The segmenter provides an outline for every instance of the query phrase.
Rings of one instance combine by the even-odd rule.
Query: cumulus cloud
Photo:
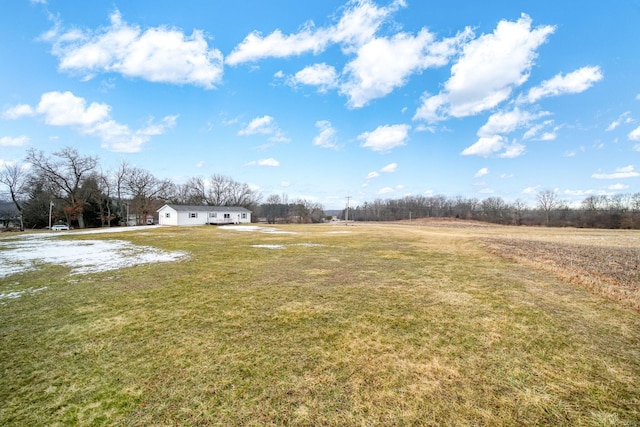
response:
[[[70,127],[82,134],[97,137],[102,140],[102,147],[110,151],[131,153],[141,151],[143,145],[150,140],[152,136],[164,134],[168,129],[175,127],[178,115],[167,116],[157,122],[152,119],[147,122],[146,126],[136,130],[130,129],[127,125],[119,123],[110,117],[111,108],[108,104],[93,102],[89,103],[86,99],[77,96],[70,92],[53,92],[43,93],[37,106],[21,105],[8,109],[4,116],[15,119],[25,115],[42,117],[45,123],[52,126]]]
[[[510,111],[505,111],[497,112],[491,115],[486,123],[478,130],[477,135],[481,137],[487,137],[498,134],[508,134],[519,128],[529,125],[532,121],[549,114],[548,112],[540,112],[535,114],[519,109],[517,107]]]
[[[461,56],[451,69],[451,76],[445,84],[444,90],[439,94],[431,96],[426,93],[421,104],[413,118],[433,122],[445,119],[450,116],[457,117],[471,116],[492,108],[509,98],[514,88],[518,87],[528,80],[530,71],[537,56],[537,50],[554,30],[552,26],[531,27],[532,19],[524,13],[516,22],[500,21],[493,33],[483,35],[465,45]]]
[[[640,141],[640,126],[639,126],[628,134],[628,138],[633,141]]]
[[[530,195],[535,194],[539,191],[540,187],[539,185],[537,186],[533,186],[527,187],[524,189],[523,189],[521,193],[524,194]]]
[[[369,0],[350,1],[345,8],[341,17],[336,24],[324,27],[316,28],[312,21],[307,23],[296,33],[290,34],[284,34],[278,29],[266,36],[256,31],[246,36],[244,40],[227,56],[225,62],[232,66],[268,58],[283,58],[301,55],[307,53],[319,54],[333,44],[343,44],[343,51],[351,51],[371,39],[388,16],[400,7],[405,7],[404,0],[393,1],[388,7],[379,7]]]
[[[269,140],[275,142],[288,142],[289,140],[281,130],[272,116],[267,115],[255,118],[243,129],[238,132],[238,135],[242,136],[259,135],[270,135]]]
[[[608,190],[615,191],[620,191],[625,190],[629,188],[629,186],[621,183],[616,183],[618,184],[614,184],[607,187]]]
[[[376,171],[369,172],[366,178],[367,180],[379,177],[380,175],[380,173]]]
[[[475,175],[476,178],[479,178],[488,174],[489,174],[489,169],[485,167],[478,170],[478,171]]]
[[[599,66],[586,66],[565,75],[559,74],[549,80],[545,81],[540,85],[531,89],[525,99],[531,103],[536,102],[542,98],[567,94],[581,93],[588,89],[603,78],[603,74]]]
[[[399,33],[389,38],[374,38],[363,45],[358,49],[356,58],[349,62],[345,68],[346,81],[342,85],[340,91],[348,97],[348,107],[359,108],[368,104],[371,100],[383,97],[387,95],[397,88],[405,85],[409,76],[428,68],[446,65],[451,57],[458,52],[460,44],[469,38],[471,31],[468,29],[452,38],[436,41],[435,36],[426,29],[421,29],[416,36],[406,33]]]
[[[7,137],[9,136],[0,137],[0,147],[17,147],[27,145],[29,142],[29,137],[22,135],[24,136],[14,137]]]
[[[504,158],[513,158],[518,157],[525,153],[526,149],[526,146],[517,142],[513,142],[506,146],[504,152],[499,155],[499,157]]]
[[[361,108],[372,100],[385,96],[406,83],[409,77],[428,68],[446,65],[452,56],[458,53],[462,43],[467,41],[473,33],[468,28],[453,37],[439,40],[425,28],[414,34],[402,32],[386,37],[376,37],[378,30],[397,10],[406,6],[405,0],[397,0],[384,7],[380,7],[370,0],[352,0],[345,6],[339,19],[335,24],[317,28],[313,22],[308,22],[295,33],[284,34],[279,28],[266,36],[258,32],[251,32],[227,57],[225,62],[231,66],[271,58],[284,58],[306,54],[319,54],[331,46],[338,44],[345,55],[354,56],[339,74],[333,66],[322,63],[308,66],[288,79],[290,85],[304,84],[318,86],[320,93],[338,87],[340,92],[348,98],[347,105],[352,108]],[[284,73],[279,73],[275,78],[282,78]]]
[[[26,104],[21,104],[11,107],[6,110],[2,113],[3,118],[10,120],[17,119],[23,117],[34,116],[35,112],[31,106]]]
[[[315,86],[317,86],[319,92],[324,93],[328,91],[328,90],[337,86],[338,76],[335,68],[325,63],[319,63],[321,64],[316,64],[306,67],[298,72],[290,79],[290,83],[294,86],[300,84]]]
[[[379,152],[387,152],[399,146],[405,145],[408,138],[408,133],[410,129],[410,125],[401,124],[397,125],[386,125],[380,126],[373,131],[360,134],[357,138],[362,142],[361,146]]]
[[[280,162],[277,160],[273,158],[269,158],[265,159],[261,159],[256,161],[252,161],[245,164],[247,166],[259,166],[276,167],[280,166]]]
[[[631,178],[640,176],[640,173],[636,171],[633,165],[629,165],[624,167],[618,168],[612,173],[604,173],[600,172],[592,174],[592,178],[599,179],[620,179]]]
[[[506,142],[506,138],[500,135],[494,135],[489,137],[480,137],[477,142],[467,148],[460,153],[463,155],[476,155],[484,157],[487,157],[494,153],[499,151],[503,149]]]
[[[332,126],[331,122],[324,120],[320,120],[315,123],[315,125],[318,129],[320,133],[313,139],[313,145],[325,148],[337,149],[339,148],[336,141],[336,130]]]
[[[398,166],[398,164],[396,163],[392,163],[380,169],[380,172],[387,173],[392,173],[396,171]]]
[[[43,35],[42,39],[52,43],[52,52],[59,60],[59,70],[81,75],[85,79],[90,79],[100,73],[117,73],[129,78],[138,78],[153,82],[176,84],[189,84],[211,89],[220,82],[223,74],[223,57],[221,51],[209,47],[204,32],[195,29],[190,36],[177,29],[164,26],[144,29],[124,22],[119,11],[114,11],[110,17],[110,25],[93,30],[81,31],[76,29],[62,30],[59,24],[53,29]]]
[[[608,126],[605,130],[606,131],[610,131],[614,130],[622,124],[628,124],[633,122],[634,121],[629,111],[627,111],[622,114]]]

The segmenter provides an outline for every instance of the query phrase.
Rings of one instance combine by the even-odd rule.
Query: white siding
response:
[[[178,225],[178,212],[174,210],[174,209],[170,207],[165,205],[158,211],[159,217],[159,225]]]
[[[251,223],[251,213],[243,210],[226,209],[216,211],[216,207],[211,207],[207,210],[196,208],[193,210],[182,210],[178,211],[167,204],[158,210],[159,222],[160,225],[188,226],[203,225],[208,223],[221,224]]]

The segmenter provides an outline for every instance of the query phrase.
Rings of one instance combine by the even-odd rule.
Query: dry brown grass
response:
[[[623,305],[640,311],[640,247],[625,247],[588,244],[564,243],[534,240],[502,238],[486,238],[482,241],[494,252],[528,266],[548,271],[561,278],[586,287],[591,291]]]
[[[191,257],[177,263],[137,266],[114,272],[68,277],[68,270],[54,265],[0,281],[0,291],[48,286],[47,290],[0,304],[0,425],[98,425],[351,426],[424,425],[483,426],[541,425],[568,426],[627,426],[640,424],[640,325],[638,313],[537,268],[531,268],[486,248],[486,238],[546,242],[598,242],[598,247],[626,247],[629,235],[491,226],[423,225],[411,224],[357,224],[353,226],[278,226],[298,234],[231,233],[214,227],[162,228],[143,233],[120,234],[117,238],[170,250],[187,250]],[[267,249],[268,245],[280,245],[284,249]]]

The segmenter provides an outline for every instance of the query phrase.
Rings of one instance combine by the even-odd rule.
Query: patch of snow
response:
[[[224,230],[228,230],[248,232],[258,232],[272,234],[299,234],[291,231],[285,231],[281,230],[271,227],[253,226],[237,225],[226,225],[224,226],[220,226],[219,228]]]
[[[251,247],[258,248],[279,249],[284,249],[287,245],[279,244],[258,244],[254,245],[251,245]],[[321,244],[305,243],[300,243],[302,244],[297,244],[289,245],[290,246],[295,246],[312,247],[325,246]]]
[[[49,288],[46,285],[45,287],[37,288],[36,289],[30,288],[20,291],[16,291],[5,293],[0,293],[0,300],[11,299],[16,299],[26,294],[31,294],[31,295]]]
[[[187,253],[178,251],[169,252],[146,246],[136,246],[129,242],[118,240],[97,240],[73,241],[44,238],[48,234],[59,235],[63,233],[43,233],[29,236],[23,240],[0,241],[0,278],[27,271],[37,269],[38,263],[55,264],[71,268],[71,274],[83,274],[113,270],[142,264],[175,261],[187,257]]]

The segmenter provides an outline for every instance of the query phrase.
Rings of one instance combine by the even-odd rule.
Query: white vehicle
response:
[[[51,230],[56,231],[69,230],[69,227],[66,225],[62,224],[58,224],[51,227]]]

